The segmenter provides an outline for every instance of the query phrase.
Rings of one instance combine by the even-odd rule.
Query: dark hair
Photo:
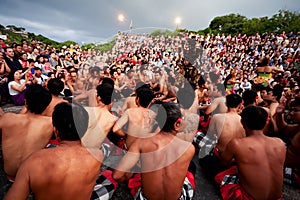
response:
[[[243,124],[251,130],[262,130],[267,122],[268,114],[266,110],[258,106],[246,106],[248,107],[244,108],[241,114],[241,116]]]
[[[242,99],[239,95],[235,94],[230,94],[226,96],[226,106],[229,108],[237,108],[242,101]]]
[[[166,102],[168,103],[163,103],[159,106],[158,111],[156,118],[156,120],[158,124],[162,131],[168,132],[174,130],[174,125],[177,120],[182,117],[182,114],[180,110],[179,105],[173,102]]]
[[[290,106],[291,107],[293,107],[300,106],[300,97],[295,97],[295,99],[291,101]]]
[[[185,109],[187,109],[191,107],[195,99],[195,94],[194,90],[190,87],[191,88],[187,87],[183,87],[185,88],[179,88],[178,93],[177,91],[177,95],[178,103]]]
[[[224,94],[225,96],[225,88],[223,84],[219,83],[217,85],[216,83],[217,90],[221,92],[223,96]]]
[[[136,91],[136,98],[138,98],[141,106],[145,108],[148,107],[151,102],[155,96],[152,90],[153,89],[151,89],[147,87],[141,86],[143,87],[139,87]]]
[[[25,93],[25,97],[27,108],[30,112],[32,112],[36,114],[41,114],[51,102],[52,98],[51,94],[45,88],[38,84],[33,84],[28,87]]]
[[[101,84],[107,83],[113,86],[114,86],[114,82],[111,78],[105,77],[101,79]]]
[[[61,140],[72,141],[80,140],[83,136],[87,130],[88,126],[89,116],[87,112],[81,105],[73,103],[72,104],[64,102],[56,105],[52,116],[52,121],[53,125],[56,129]]]
[[[64,87],[64,82],[61,80],[57,78],[51,78],[48,82],[47,87],[50,93],[57,96],[63,91]]]
[[[112,101],[112,94],[114,90],[114,86],[109,83],[103,83],[99,85],[98,85],[96,89],[97,89],[97,96],[99,96],[100,97],[102,102],[106,105],[109,105]]]
[[[283,89],[285,87],[281,86],[283,85],[277,84],[273,87],[273,96],[276,96],[276,100],[279,101],[282,95]]]
[[[249,105],[255,103],[255,101],[257,97],[258,96],[256,92],[252,90],[246,90],[242,95],[243,103],[244,101],[244,106],[248,106]]]

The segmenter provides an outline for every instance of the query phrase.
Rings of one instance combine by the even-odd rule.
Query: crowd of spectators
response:
[[[248,134],[256,134],[255,130],[261,129],[266,136],[279,137],[289,145],[295,145],[289,154],[296,155],[300,148],[294,142],[293,138],[282,134],[285,127],[296,126],[295,134],[299,134],[299,119],[296,115],[295,107],[299,107],[300,60],[300,33],[258,33],[254,35],[235,35],[215,34],[200,35],[192,33],[180,33],[176,36],[159,36],[155,37],[145,34],[138,35],[119,33],[115,36],[114,46],[111,51],[101,51],[93,49],[83,50],[77,45],[64,46],[60,50],[33,40],[29,41],[23,40],[21,44],[6,44],[4,48],[0,48],[0,72],[1,104],[11,101],[16,105],[24,105],[26,90],[31,85],[38,84],[46,88],[50,79],[60,80],[64,85],[61,91],[56,91],[55,95],[71,102],[75,102],[86,107],[97,107],[101,101],[107,107],[111,102],[106,103],[98,86],[108,79],[114,84],[111,98],[114,114],[120,119],[127,118],[122,116],[130,106],[129,98],[137,95],[136,106],[140,106],[142,97],[138,95],[139,82],[145,84],[153,92],[154,97],[151,103],[160,104],[175,102],[181,104],[183,116],[187,117],[185,133],[192,133],[191,137],[183,136],[188,141],[194,140],[194,144],[201,154],[203,145],[208,145],[201,140],[210,134],[221,137],[214,141],[207,140],[218,147],[220,152],[225,151],[227,156],[226,146],[232,138],[220,139],[224,133],[218,129],[218,123],[220,116],[225,117],[225,123],[228,116],[223,113],[234,113],[228,126],[232,126],[232,121],[239,123],[241,114],[244,120],[240,125],[241,131],[244,127],[246,132],[237,137],[244,137]],[[251,126],[246,119],[247,115],[251,115],[251,108],[242,112],[243,108],[253,104],[263,107],[266,112],[258,109],[260,116],[267,115],[266,126]],[[300,169],[298,160],[288,167]],[[217,127],[218,133],[214,135],[211,124]],[[120,132],[122,126],[126,124],[123,120],[121,127],[113,127]],[[283,156],[282,144],[273,147],[279,148]],[[291,182],[300,184],[299,180],[294,178]],[[299,176],[296,169],[291,176]],[[295,161],[295,157],[291,156],[288,161]],[[148,110],[147,104],[140,110]],[[191,128],[197,121],[195,130]],[[200,162],[205,163],[200,155]],[[268,144],[270,141],[264,138]],[[220,142],[226,139],[226,143]],[[209,154],[210,148],[205,155]]]

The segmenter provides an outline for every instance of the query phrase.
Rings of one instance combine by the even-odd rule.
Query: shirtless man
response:
[[[75,96],[73,100],[78,103],[84,101],[82,100],[87,100],[89,108],[90,107],[94,107],[98,106],[97,104],[97,100],[96,95],[97,97],[97,92],[96,88],[98,83],[99,83],[99,80],[97,79],[93,79],[94,83],[93,81],[93,87],[90,89],[86,91],[87,90],[83,90],[82,93],[76,96]]]
[[[156,120],[157,120],[161,129],[159,133],[150,135],[152,137],[144,138],[137,138],[131,145],[129,150],[116,168],[113,173],[113,178],[120,182],[127,180],[132,175],[129,171],[136,163],[140,161],[142,166],[141,177],[141,187],[135,196],[135,199],[193,199],[192,184],[186,177],[189,165],[194,155],[195,150],[191,143],[183,141],[175,136],[181,125],[182,117],[179,107],[174,103],[170,102],[168,103],[163,103],[161,107],[159,108]]]
[[[138,106],[136,104],[136,90],[141,87],[145,85],[145,83],[143,82],[138,82],[135,87],[135,90],[133,95],[129,97],[126,98],[120,110],[119,114],[122,115],[127,109],[132,108],[137,108]]]
[[[114,88],[114,87],[111,83],[105,82],[97,86],[97,102],[98,106],[96,107],[87,107],[85,108],[87,111],[89,115],[89,124],[88,129],[82,140],[83,145],[90,148],[99,148],[109,132],[115,123],[117,119],[117,117],[111,114],[112,101],[111,101]]]
[[[199,142],[197,144],[199,148],[199,155],[201,167],[210,175],[213,176],[227,168],[221,165],[220,160],[220,156],[222,152],[223,152],[230,141],[235,138],[240,138],[245,137],[245,132],[242,125],[240,121],[241,117],[239,116],[238,112],[241,106],[242,99],[239,95],[235,94],[231,94],[226,96],[226,105],[228,108],[227,112],[222,114],[216,114],[212,117],[207,134],[204,136],[203,141],[208,141],[207,143]],[[208,145],[211,143],[217,143],[209,148],[200,144]],[[197,138],[200,141],[202,140]]]
[[[89,116],[87,112],[80,106],[67,103],[61,103],[56,106],[52,117],[55,134],[61,142],[61,146],[54,148],[41,150],[31,155],[21,166],[17,174],[16,181],[11,188],[5,197],[4,200],[17,199],[26,199],[31,191],[34,193],[35,199],[53,200],[54,199],[73,199],[75,200],[90,199],[96,180],[98,176],[101,164],[101,160],[103,156],[100,150],[97,159],[90,154],[81,144],[80,139],[87,129]]]
[[[13,181],[19,167],[24,160],[34,152],[45,148],[51,137],[53,130],[51,118],[46,116],[42,116],[41,114],[49,104],[51,101],[51,94],[45,89],[40,85],[32,85],[26,90],[25,96],[27,112],[23,114],[5,113],[0,119],[0,127],[2,130],[2,147],[4,163],[4,170],[9,180]]]
[[[293,101],[292,100],[291,105],[290,114],[294,123],[295,124],[288,124],[284,121],[283,116],[283,114],[285,110],[286,105],[286,100],[282,99],[279,105],[276,110],[276,116],[275,114],[276,121],[279,131],[279,133],[282,133],[281,137],[283,137],[287,138],[291,141],[289,145],[288,145],[285,163],[285,165],[291,169],[285,171],[287,176],[292,178],[288,178],[288,183],[293,184],[299,187],[300,186],[300,182],[299,180],[295,180],[295,176],[299,177],[300,164],[300,160],[299,156],[300,152],[300,142],[299,144],[300,138],[300,98],[298,97]],[[285,135],[282,134],[284,133]]]
[[[242,94],[242,98],[244,103],[244,107],[251,106],[257,106],[258,98],[258,93],[252,90],[247,90]],[[270,109],[265,107],[261,107],[263,108],[267,111],[268,115],[269,116],[271,120],[269,120],[267,121],[265,126],[263,130],[263,131],[265,135],[269,135],[269,131],[274,130],[271,128],[275,122],[275,119],[274,121],[272,120],[270,112]]]
[[[263,108],[255,106],[248,106],[242,111],[241,118],[241,122],[246,132],[246,138],[238,138],[232,139],[221,156],[225,165],[236,162],[237,168],[235,166],[225,171],[218,174],[215,179],[220,186],[220,188],[223,199],[280,199],[282,195],[283,175],[283,168],[286,151],[285,145],[281,139],[268,137],[264,135],[262,130],[266,123],[268,115],[266,111]],[[238,176],[236,174],[238,168]],[[229,175],[230,177],[224,176]]]
[[[206,115],[213,114],[221,113],[225,113],[227,109],[226,104],[225,93],[225,89],[223,84],[218,83],[217,86],[217,91],[215,95],[216,95],[211,104],[211,105],[208,106],[205,112]]]
[[[181,111],[184,117],[182,129],[177,133],[177,137],[178,137],[186,141],[192,142],[195,135],[198,129],[199,121],[199,115],[192,112],[190,109],[194,102],[196,97],[195,93],[192,87],[185,86],[184,88],[180,88],[178,92],[177,93],[177,100],[180,105],[181,105],[182,109]]]
[[[148,85],[144,85],[136,90],[136,104],[139,106],[136,108],[131,108],[126,110],[123,114],[117,121],[113,128],[113,132],[117,134],[122,137],[127,136],[126,141],[126,147],[129,148],[136,138],[144,137],[148,137],[153,131],[153,127],[155,120],[155,113],[149,108],[152,101],[154,97],[154,94]],[[123,126],[128,122],[127,134],[122,130]]]
[[[68,102],[68,101],[61,98],[59,96],[63,90],[64,88],[64,82],[59,79],[55,78],[51,78],[48,82],[47,84],[47,88],[50,93],[51,93],[52,99],[49,105],[42,114],[43,115],[47,116],[52,117],[52,114],[54,110],[54,107],[58,104],[62,102]]]

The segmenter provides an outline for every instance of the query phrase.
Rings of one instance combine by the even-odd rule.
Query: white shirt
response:
[[[25,81],[26,80],[22,79],[20,80],[20,84],[14,81],[9,82],[8,84],[9,94],[13,96],[19,94],[20,92],[13,89],[12,88],[11,86],[14,85],[18,87],[22,85]]]

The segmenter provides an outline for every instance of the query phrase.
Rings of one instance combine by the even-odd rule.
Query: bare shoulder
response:
[[[278,145],[280,145],[285,148],[286,147],[284,142],[279,138],[275,137],[269,137],[269,139],[273,141],[271,142]]]
[[[243,137],[245,138],[234,138],[229,142],[227,146],[232,149],[235,150],[241,148],[242,148],[247,144],[252,142],[250,141],[249,141],[247,137]]]
[[[42,149],[32,154],[25,160],[23,165],[26,167],[31,167],[29,168],[35,169],[36,167],[34,166],[38,166],[40,167],[47,163],[51,162],[51,160],[58,160],[55,158],[55,154],[52,153],[56,151],[57,150],[51,149]]]
[[[15,124],[16,122],[16,120],[11,120],[14,119],[18,119],[23,117],[23,114],[7,113],[4,114],[4,115],[0,117],[0,128],[4,127],[8,127]]]

